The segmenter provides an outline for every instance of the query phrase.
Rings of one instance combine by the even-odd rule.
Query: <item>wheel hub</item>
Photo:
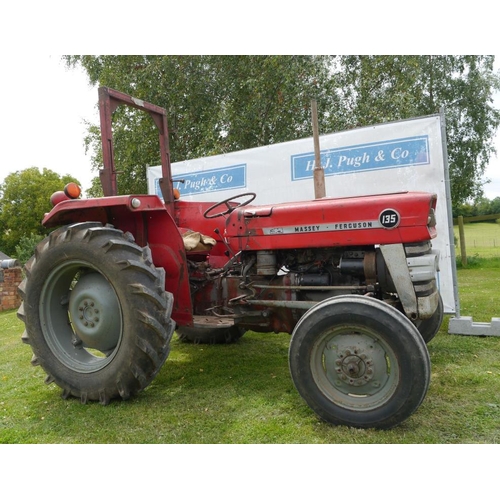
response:
[[[87,347],[97,349],[103,352],[113,349],[118,343],[120,332],[120,310],[117,298],[113,288],[103,276],[97,273],[90,273],[81,277],[71,292],[69,304],[69,313],[71,322],[77,338]]]
[[[373,362],[366,354],[360,353],[357,349],[352,352],[348,349],[338,352],[338,356],[335,362],[337,375],[341,381],[355,387],[365,385],[373,379],[373,370],[372,366]]]
[[[84,300],[79,304],[78,309],[81,313],[78,318],[85,326],[89,326],[90,328],[94,328],[96,324],[100,321],[99,315],[101,311],[95,307],[95,303],[92,301]]]

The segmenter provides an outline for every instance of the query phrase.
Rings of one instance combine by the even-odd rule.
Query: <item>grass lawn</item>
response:
[[[468,223],[464,225],[464,232],[466,247],[466,254],[468,258],[483,257],[487,258],[494,257],[500,257],[500,224],[493,222],[480,222],[478,223]],[[456,254],[460,255],[459,231],[458,226],[454,226],[454,232],[456,239]]]
[[[153,383],[137,397],[127,402],[116,402],[104,407],[96,403],[83,405],[76,399],[62,400],[58,386],[44,384],[45,375],[41,368],[30,366],[31,349],[20,341],[23,328],[14,311],[0,313],[1,346],[0,351],[0,443],[346,443],[500,443],[500,337],[464,337],[447,334],[448,317],[429,347],[432,364],[432,377],[429,392],[418,411],[398,427],[389,431],[363,430],[332,426],[319,421],[295,390],[288,369],[287,355],[289,335],[248,333],[235,345],[206,346],[183,344],[174,337],[170,357]],[[458,276],[462,316],[473,316],[474,321],[490,321],[492,316],[500,316],[500,264],[498,260],[486,260],[472,268],[458,269]]]
[[[65,498],[77,479],[95,482],[99,496],[111,497],[123,493],[131,497],[175,491],[190,491],[190,498],[209,494],[232,500],[244,481],[245,495],[254,498],[265,492],[293,498],[331,492],[330,477],[338,470],[342,480],[335,482],[335,493],[351,493],[361,473],[365,482],[377,482],[389,472],[398,484],[412,484],[412,497],[426,494],[446,477],[446,493],[458,497],[490,494],[495,487],[494,448],[481,446],[394,447],[366,445],[471,444],[496,444],[500,442],[500,338],[459,336],[447,334],[448,318],[429,346],[432,367],[431,386],[420,408],[400,426],[387,431],[365,430],[331,426],[318,420],[297,393],[289,376],[287,357],[289,337],[284,335],[248,333],[235,345],[205,346],[182,344],[174,337],[171,354],[156,379],[146,390],[128,402],[114,402],[104,407],[96,403],[83,405],[76,399],[62,400],[57,386],[44,384],[45,375],[41,369],[30,365],[31,349],[20,341],[23,325],[13,311],[0,313],[0,458],[5,492],[21,486],[28,471],[30,482],[51,491],[51,498]],[[472,315],[475,321],[488,321],[500,315],[500,259],[476,259],[473,267],[458,270],[462,316]],[[49,446],[7,446],[11,444],[170,444],[165,448],[73,446],[64,448]],[[261,447],[179,446],[175,444],[283,444],[336,446],[287,446]],[[382,487],[371,493],[377,500],[388,496]],[[415,468],[425,467],[424,477],[415,482]],[[287,476],[298,467],[301,471],[291,478]],[[466,464],[464,474],[456,474]]]

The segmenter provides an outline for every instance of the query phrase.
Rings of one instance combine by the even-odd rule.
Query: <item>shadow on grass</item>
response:
[[[390,431],[363,430],[332,426],[319,420],[295,390],[288,368],[289,335],[248,333],[234,345],[202,345],[184,344],[174,336],[169,357],[157,377],[145,390],[129,401],[113,401],[108,407],[93,402],[83,406],[78,399],[60,399],[61,390],[53,384],[48,386],[43,383],[45,376],[42,368],[30,366],[31,350],[20,342],[22,326],[4,336],[0,357],[1,372],[0,419],[0,443],[356,443],[495,443],[500,441],[498,421],[500,417],[500,339],[453,336],[447,334],[447,320],[429,347],[432,364],[432,377],[429,391],[420,408],[409,419]]]

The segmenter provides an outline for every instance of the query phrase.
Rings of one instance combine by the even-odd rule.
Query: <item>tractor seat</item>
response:
[[[180,229],[181,234],[186,252],[209,252],[217,243],[215,239],[211,237],[204,235],[199,232],[186,229]]]

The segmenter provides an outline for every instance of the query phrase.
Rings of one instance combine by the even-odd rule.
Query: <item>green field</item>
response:
[[[492,222],[480,222],[478,223],[468,223],[464,225],[464,231],[466,246],[466,251],[467,257],[500,257],[500,224]],[[460,256],[459,231],[458,226],[454,226],[454,232],[456,240],[456,254]]]
[[[148,388],[137,397],[127,402],[113,402],[108,407],[94,403],[83,405],[76,399],[62,400],[57,386],[44,384],[45,375],[41,369],[30,365],[31,349],[20,341],[23,328],[14,311],[0,313],[1,346],[0,351],[0,443],[347,443],[500,443],[500,338],[455,336],[447,333],[448,317],[437,336],[429,345],[432,367],[431,385],[425,400],[416,413],[399,426],[388,431],[363,430],[331,426],[319,421],[295,390],[288,369],[287,353],[289,340],[287,335],[248,333],[235,345],[204,346],[185,344],[173,339],[171,354],[159,375]],[[462,316],[472,315],[475,321],[487,321],[500,315],[500,264],[498,260],[479,261],[477,268],[458,269],[458,277]]]

